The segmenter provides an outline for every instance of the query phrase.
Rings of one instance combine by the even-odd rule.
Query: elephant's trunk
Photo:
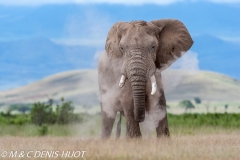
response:
[[[140,81],[132,80],[131,83],[133,95],[134,105],[134,117],[137,122],[143,122],[145,118],[145,104],[146,88],[146,82],[142,80],[143,81]],[[132,77],[133,79],[137,78],[136,79],[139,77]]]
[[[134,104],[134,117],[137,122],[141,122],[144,121],[145,117],[145,103],[146,91],[147,73],[147,66],[142,57],[140,56],[134,56],[129,62],[129,64],[127,70],[128,77],[131,84],[133,96]]]

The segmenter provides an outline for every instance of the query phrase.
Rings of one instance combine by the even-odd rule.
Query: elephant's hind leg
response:
[[[170,135],[168,124],[167,117],[167,113],[163,119],[159,121],[158,126],[156,129],[158,139],[159,138],[163,136],[169,137]]]
[[[104,139],[106,139],[110,137],[111,135],[114,122],[115,121],[116,113],[115,116],[111,116],[111,117],[105,112],[102,110],[102,133],[101,137]]]

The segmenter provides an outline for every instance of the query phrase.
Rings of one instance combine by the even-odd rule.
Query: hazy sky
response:
[[[240,0],[6,0],[0,0],[0,4],[5,5],[9,5],[18,6],[22,5],[29,6],[34,6],[50,4],[67,4],[71,3],[82,4],[99,4],[103,3],[116,4],[135,5],[150,4],[167,5],[172,4],[178,2],[186,3],[203,2],[221,3],[232,4],[238,4],[240,1]]]

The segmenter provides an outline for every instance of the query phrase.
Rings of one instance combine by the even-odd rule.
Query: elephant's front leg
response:
[[[126,137],[129,138],[134,138],[141,137],[141,133],[140,129],[139,124],[136,120],[135,122],[134,116],[133,107],[132,105],[132,109],[124,109],[124,113],[126,120]]]
[[[163,89],[160,89],[159,96],[156,97],[159,97],[154,99],[158,99],[157,105],[156,107],[160,109],[160,112],[156,113],[159,114],[156,116],[160,118],[159,119],[156,130],[157,134],[158,139],[159,138],[163,136],[165,136],[169,137],[170,135],[168,124],[167,115],[166,102],[165,95]],[[150,102],[154,102],[154,100],[150,99],[155,97],[153,97],[148,98],[153,101]]]
[[[110,137],[112,132],[113,125],[115,120],[116,114],[116,112],[113,112],[110,114],[106,112],[102,109],[102,133],[101,137],[104,139],[106,139]]]

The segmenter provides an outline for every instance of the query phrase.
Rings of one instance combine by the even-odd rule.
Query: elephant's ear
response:
[[[122,28],[125,23],[126,22],[118,22],[114,24],[109,31],[108,34],[106,41],[105,48],[106,51],[108,56],[115,57],[121,57],[122,55],[122,54],[119,48],[119,43],[121,38],[121,34]]]
[[[170,65],[178,59],[188,50],[189,50],[193,43],[193,41],[187,29],[182,22],[181,22],[177,20],[168,19],[165,19],[161,20],[157,20],[150,22],[153,24],[161,31],[158,32],[159,36],[159,48],[156,59],[156,67],[161,70],[163,70],[170,66]]]

